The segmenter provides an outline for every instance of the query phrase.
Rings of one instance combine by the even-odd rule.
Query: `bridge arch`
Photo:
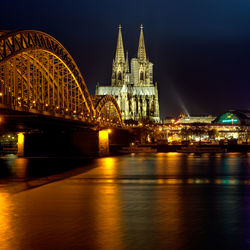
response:
[[[71,56],[61,43],[51,36],[43,32],[31,30],[25,30],[13,32],[0,32],[0,104],[16,109],[28,111],[34,110],[57,114],[68,115],[80,118],[85,116],[92,119],[95,115],[95,109],[86,85],[79,69]]]
[[[111,95],[107,95],[103,96],[95,96],[95,98],[94,102],[96,103],[95,106],[95,112],[97,121],[98,121],[102,124],[115,124],[119,126],[123,126],[123,121],[121,112],[118,104],[115,98]]]

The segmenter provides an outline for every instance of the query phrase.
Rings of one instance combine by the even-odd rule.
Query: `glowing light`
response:
[[[113,131],[110,129],[108,129],[108,133],[111,133]]]
[[[4,249],[11,249],[11,245],[9,241],[8,242],[9,237],[14,237],[14,232],[13,227],[11,222],[12,222],[13,205],[11,200],[11,196],[7,192],[5,193],[0,193],[0,217],[1,225],[0,229],[1,239],[1,248]]]
[[[47,107],[48,107],[48,104],[44,105]]]
[[[3,93],[0,93],[0,96],[3,96]]]
[[[238,122],[238,119],[224,119],[223,118],[222,123],[229,123]]]

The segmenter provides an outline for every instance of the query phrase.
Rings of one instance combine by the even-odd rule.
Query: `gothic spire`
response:
[[[139,43],[138,50],[138,54],[137,56],[139,60],[145,60],[146,58],[146,52],[144,40],[143,30],[143,26],[141,23],[140,30],[140,34]]]
[[[115,59],[116,62],[120,62],[125,63],[124,49],[123,44],[122,34],[121,29],[121,25],[119,25],[118,39],[117,44]]]

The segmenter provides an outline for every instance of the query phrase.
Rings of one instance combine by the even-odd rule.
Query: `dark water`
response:
[[[250,154],[229,153],[225,154],[204,154],[200,155],[171,153],[159,153],[147,155],[143,154],[102,158],[85,162],[80,160],[62,159],[0,159],[0,249],[200,249],[250,249]]]

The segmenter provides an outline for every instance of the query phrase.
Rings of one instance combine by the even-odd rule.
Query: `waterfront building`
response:
[[[226,143],[250,144],[250,110],[230,110],[223,113],[216,117],[212,116],[188,117],[183,115],[178,119],[170,119],[172,118],[165,119],[163,125],[159,126],[157,133],[163,138],[169,137],[168,138],[169,143],[172,141],[181,143],[182,140],[187,140],[191,142],[195,141],[199,142]]]
[[[246,143],[250,143],[250,110],[230,110],[218,116],[214,121],[212,126],[218,131],[218,139],[235,139],[239,142]]]
[[[178,119],[178,122],[182,124],[188,124],[197,123],[201,123],[205,124],[208,123],[208,124],[213,122],[216,118],[217,117],[209,115],[207,116],[185,116]]]
[[[160,122],[159,106],[157,83],[153,83],[153,63],[149,61],[146,52],[143,30],[143,26],[141,24],[137,57],[131,59],[131,71],[130,69],[128,53],[124,54],[124,49],[121,29],[121,25],[119,25],[118,38],[116,51],[112,66],[111,84],[104,86],[97,84],[95,94],[98,95],[111,95],[115,97],[121,110],[122,114],[124,120],[149,121]]]
[[[215,124],[228,125],[237,125],[246,126],[250,126],[250,110],[230,110],[218,116],[214,121]]]

